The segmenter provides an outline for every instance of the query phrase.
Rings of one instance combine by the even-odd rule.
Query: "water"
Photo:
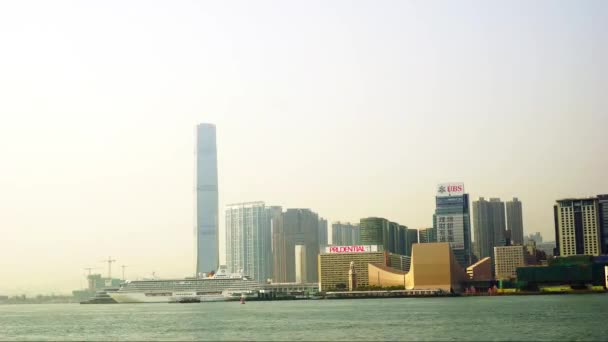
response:
[[[0,305],[0,340],[260,340],[485,340],[551,340],[555,341],[574,340],[608,340],[608,294],[592,295],[534,296],[382,299],[251,302],[244,305],[234,302],[192,304],[54,305]]]

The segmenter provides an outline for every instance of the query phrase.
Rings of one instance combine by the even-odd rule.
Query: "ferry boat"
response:
[[[124,282],[118,290],[108,293],[117,303],[176,303],[238,300],[242,297],[256,298],[261,286],[251,278],[240,273],[228,274],[226,266],[222,265],[212,277],[159,280],[155,279],[128,281]]]

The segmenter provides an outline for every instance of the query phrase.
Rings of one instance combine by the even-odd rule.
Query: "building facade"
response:
[[[493,248],[504,244],[506,226],[505,219],[505,209],[504,202],[497,198],[492,198],[488,201],[481,196],[478,201],[474,201],[472,205],[473,211],[473,224],[475,236],[475,242],[476,249],[474,252],[478,259],[489,257],[493,258]]]
[[[267,279],[272,278],[271,218],[264,202],[249,202],[236,204],[228,205],[226,209],[226,262],[228,267],[231,272],[239,272],[252,277],[257,281],[261,283],[266,283]]]
[[[600,242],[601,254],[608,255],[608,194],[597,195],[598,200],[598,204],[600,232]]]
[[[217,162],[216,131],[215,125],[209,124],[199,124],[196,129],[196,273],[198,277],[204,273],[215,272],[219,265],[219,234],[218,227],[219,223],[218,218],[219,213],[218,202],[218,185]]]
[[[329,232],[328,226],[328,222],[327,220],[323,218],[319,218],[318,233],[319,244],[319,248],[329,245],[328,241],[329,241],[328,231]]]
[[[518,267],[525,267],[525,255],[524,246],[518,245],[520,246],[506,246],[494,247],[494,259],[495,277],[497,280],[512,279],[517,277],[516,271]]]
[[[356,245],[360,244],[359,224],[352,224],[348,222],[338,222],[340,221],[332,223],[331,228],[331,238],[328,242],[328,245]]]
[[[273,246],[276,246],[273,257],[275,266],[276,265],[280,268],[274,272],[273,281],[283,283],[296,281],[295,262],[295,246],[298,245],[306,246],[306,277],[308,282],[314,282],[318,281],[317,266],[318,262],[319,246],[318,232],[319,220],[318,215],[309,209],[287,209],[282,215],[280,225],[277,225],[277,231],[274,237]]]
[[[463,183],[445,183],[438,185],[436,197],[436,209],[433,218],[433,227],[437,233],[437,242],[449,242],[455,257],[462,268],[466,268],[471,262],[471,233],[470,224],[469,197],[465,192]]]
[[[360,252],[354,252],[349,249],[338,249],[331,251],[327,248],[318,255],[318,261],[319,287],[321,291],[343,291],[348,289],[350,265],[352,261],[357,275],[357,287],[365,287],[369,285],[368,276],[368,263],[375,263],[385,265],[387,264],[386,256],[384,252],[378,251],[378,246],[373,246],[374,248],[360,249]],[[351,246],[338,246],[341,247],[353,247]],[[374,249],[377,251],[369,251]]]
[[[511,241],[513,245],[522,245],[524,242],[523,215],[522,208],[522,203],[516,197],[511,201],[507,201],[506,205],[507,223],[507,229],[509,232]]]
[[[369,218],[364,218],[360,220],[360,241],[362,245],[381,245],[385,249],[388,245],[388,237],[386,236],[389,229],[389,221],[383,218],[371,217]]]
[[[420,229],[419,232],[419,243],[430,243],[437,242],[436,231],[433,227],[429,227],[431,228]]]
[[[410,229],[406,227],[405,226],[406,234],[407,238],[406,239],[405,253],[402,254],[404,255],[411,256],[412,252],[413,245],[417,243],[418,243],[418,230],[414,229]]]
[[[556,239],[556,256],[587,255],[597,256],[601,254],[601,236],[599,216],[599,203],[597,198],[589,198],[585,199],[568,199],[558,200],[554,207],[554,216]]]

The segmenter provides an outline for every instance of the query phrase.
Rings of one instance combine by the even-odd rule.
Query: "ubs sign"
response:
[[[437,190],[437,197],[461,196],[464,194],[464,183],[443,183],[438,185]]]

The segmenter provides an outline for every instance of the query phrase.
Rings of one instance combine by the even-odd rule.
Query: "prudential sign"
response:
[[[437,197],[461,196],[464,194],[464,183],[443,183],[438,185],[437,190]]]

